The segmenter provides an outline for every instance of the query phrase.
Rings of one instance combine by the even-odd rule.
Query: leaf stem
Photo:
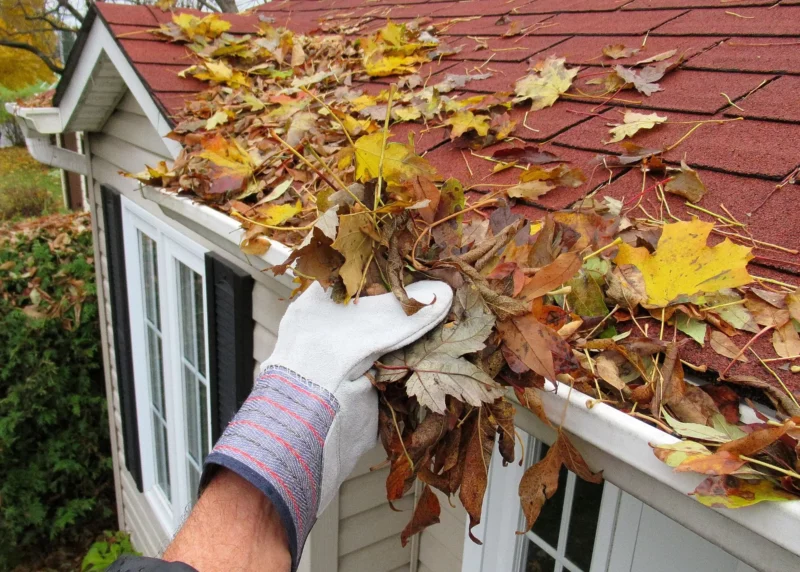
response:
[[[674,143],[664,149],[664,153],[670,151],[681,144],[684,141],[695,131],[700,127],[705,124],[712,123],[721,124],[726,122],[743,120],[743,117],[738,117],[738,118],[726,120],[710,120],[699,122],[690,129],[690,130]]]
[[[776,379],[783,389],[792,400],[796,406],[800,407],[800,405],[792,392],[788,388],[783,381],[771,367],[751,348],[749,349],[757,359],[758,359],[762,366],[766,368],[772,376]]]
[[[400,431],[395,412],[388,400],[384,396],[384,401],[390,410],[392,417],[394,426],[397,433],[404,453],[409,463],[412,472],[415,471],[414,463],[407,450]]]
[[[800,479],[800,474],[793,471],[764,462],[754,458],[743,455],[739,455],[739,458],[753,464],[759,465],[779,472],[796,479]]]
[[[583,260],[585,262],[590,259],[606,250],[611,248],[617,245],[623,243],[622,238],[618,237],[613,241],[606,245],[584,257]]]
[[[747,350],[757,339],[766,333],[774,328],[774,326],[766,326],[752,337],[731,360],[729,363],[719,375],[720,379],[724,380],[727,373],[732,366]]]
[[[383,182],[383,167],[388,134],[389,121],[391,116],[391,110],[395,89],[395,84],[391,84],[387,102],[387,108],[382,137],[381,151],[378,168],[378,178],[377,187],[374,198],[374,210],[378,210],[378,206],[381,201],[381,197]]]

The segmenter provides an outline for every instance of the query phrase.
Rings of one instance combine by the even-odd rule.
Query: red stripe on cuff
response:
[[[238,421],[235,421],[230,424],[231,426],[242,425],[246,425],[254,428],[268,436],[271,437],[283,445],[297,460],[300,463],[307,475],[312,488],[313,498],[313,504],[316,504],[316,480],[307,464],[295,449],[286,441],[274,433],[254,422],[246,420],[242,420]]]
[[[297,385],[288,379],[273,373],[265,373],[264,377],[274,378],[313,398],[324,406],[332,416],[335,416],[336,412],[329,404],[329,403],[318,395],[303,388]]]
[[[250,395],[244,403],[254,400],[263,401],[279,409],[304,424],[313,434],[319,443],[324,446],[324,440],[313,426],[305,419],[289,409],[266,397],[262,396],[254,396]]]

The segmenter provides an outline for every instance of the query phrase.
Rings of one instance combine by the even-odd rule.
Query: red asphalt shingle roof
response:
[[[679,140],[694,125],[676,122],[745,117],[742,121],[704,125],[664,157],[674,165],[683,160],[698,170],[709,191],[702,203],[714,209],[722,202],[737,219],[747,222],[755,239],[800,250],[796,186],[788,185],[775,192],[776,185],[800,167],[800,0],[518,0],[504,1],[338,0],[285,0],[262,5],[250,15],[222,16],[233,23],[232,33],[253,32],[260,16],[274,17],[275,23],[305,34],[320,29],[321,23],[361,24],[360,35],[381,27],[388,16],[398,22],[426,16],[435,24],[449,23],[439,34],[450,46],[464,46],[459,54],[424,66],[421,73],[434,79],[450,73],[492,72],[492,78],[470,82],[464,92],[513,91],[514,82],[536,61],[553,54],[583,68],[574,84],[576,97],[561,98],[553,107],[531,113],[523,127],[527,105],[516,106],[511,112],[518,125],[512,136],[545,145],[563,159],[582,167],[591,181],[578,189],[557,189],[541,197],[536,205],[522,207],[531,216],[541,216],[546,210],[567,208],[593,191],[622,199],[638,195],[642,190],[642,174],[637,168],[624,173],[597,167],[596,154],[618,154],[616,146],[605,146],[609,122],[620,121],[620,111],[628,107],[659,111],[669,117],[669,123],[635,135],[637,145],[661,149]],[[185,98],[204,88],[204,83],[176,75],[191,64],[191,56],[183,46],[167,43],[147,32],[172,16],[155,8],[97,3],[97,10],[167,115],[181,108]],[[627,65],[673,48],[684,55],[684,63],[659,81],[664,90],[647,97],[628,89],[612,100],[582,97],[576,91],[611,64]],[[419,125],[397,125],[394,130],[403,140],[409,131],[417,133],[417,147],[442,172],[473,185],[485,184],[493,164],[457,150],[441,130],[423,132]],[[779,250],[757,248],[752,274],[800,285],[800,256]],[[634,57],[611,62],[602,56],[602,46],[621,43],[630,47],[647,46]],[[728,359],[694,345],[687,359],[717,368],[726,366]],[[502,14],[530,29],[523,35],[503,38],[510,23],[495,24]],[[677,196],[667,198],[674,214],[684,219],[693,214]],[[383,78],[357,86],[369,93],[378,93],[392,78]],[[760,367],[751,363],[734,366],[734,373],[764,376]],[[491,183],[516,182],[517,175],[511,169],[491,177]],[[758,353],[773,354],[767,337],[754,345]],[[800,376],[789,376],[788,383],[794,390],[800,390]],[[476,51],[478,35],[489,48]],[[659,209],[654,201],[644,200],[645,208]]]

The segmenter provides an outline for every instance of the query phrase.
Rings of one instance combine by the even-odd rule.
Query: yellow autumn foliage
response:
[[[36,47],[46,55],[56,60],[58,40],[54,31],[41,31],[42,27],[41,22],[24,18],[26,14],[38,14],[44,12],[45,0],[0,0],[0,39],[28,44]],[[30,52],[15,48],[0,46],[0,85],[12,91],[43,82],[53,82],[55,75],[40,58]]]

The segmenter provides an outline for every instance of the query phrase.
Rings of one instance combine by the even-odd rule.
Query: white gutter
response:
[[[606,479],[757,569],[775,571],[800,570],[800,502],[764,502],[740,509],[713,509],[706,507],[687,495],[706,477],[691,473],[677,473],[656,458],[650,445],[676,443],[679,439],[605,404],[597,404],[590,408],[586,407],[592,398],[563,384],[556,386],[547,381],[545,391],[540,392],[546,413],[550,420],[578,438],[578,445],[591,467],[596,470],[603,469]],[[520,405],[517,420],[522,429],[539,434],[553,432]],[[582,447],[581,442],[591,446]]]
[[[15,103],[6,103],[6,110],[15,117],[23,133],[28,151],[32,157],[41,163],[85,176],[89,175],[89,162],[87,156],[65,149],[60,148],[52,143],[51,135],[63,133],[63,129],[59,108],[52,107],[44,108],[28,108],[22,107]]]
[[[701,475],[675,472],[656,458],[650,445],[674,443],[679,439],[605,404],[586,407],[591,398],[562,384],[555,386],[547,381],[546,391],[541,392],[546,414],[550,420],[572,434],[590,466],[596,470],[602,469],[606,478],[617,486],[759,570],[781,572],[800,569],[800,502],[765,502],[741,509],[710,509],[688,496],[705,477]],[[214,209],[162,189],[142,187],[144,197],[157,203],[165,213],[216,244],[237,249],[244,232],[237,221]],[[523,429],[540,436],[552,433],[551,429],[519,405],[516,423]],[[284,262],[291,252],[289,248],[274,241],[267,253],[259,258],[268,266]],[[750,407],[742,406],[742,415],[749,423],[756,420]],[[286,276],[276,277],[285,284],[291,285],[290,270]]]
[[[188,197],[182,197],[165,190],[146,186],[142,186],[143,197],[158,204],[164,213],[203,237],[241,258],[244,256],[239,247],[244,235],[244,231],[238,221],[212,208],[197,202]],[[290,256],[291,249],[282,244],[271,240],[271,246],[265,254],[260,256],[246,255],[248,261],[255,258],[263,262],[265,267],[269,267],[281,264]],[[278,281],[292,289],[297,285],[292,282],[293,276],[290,269],[285,275],[273,277]]]

